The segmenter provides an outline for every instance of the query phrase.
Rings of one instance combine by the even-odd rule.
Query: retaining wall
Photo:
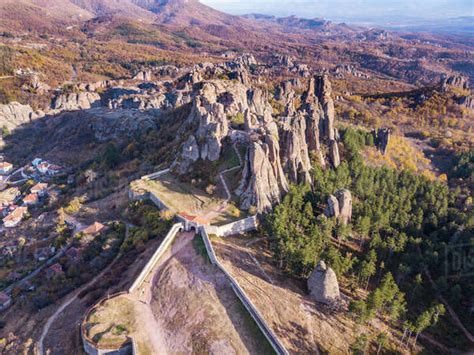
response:
[[[258,220],[256,216],[251,216],[225,225],[219,226],[210,225],[212,226],[206,226],[206,229],[209,234],[215,234],[221,237],[225,237],[242,233],[257,229],[258,225]]]
[[[156,179],[161,176],[169,172],[171,170],[168,168],[163,170],[147,175],[141,177],[142,180],[152,180]]]
[[[179,231],[181,231],[184,227],[183,223],[177,223],[173,225],[164,239],[160,244],[160,245],[146,265],[142,271],[136,279],[130,288],[128,292],[131,293],[135,290],[140,287],[142,283],[148,275],[153,269],[157,262],[171,244],[175,238]]]
[[[205,245],[209,257],[212,263],[218,267],[227,277],[235,293],[250,314],[277,354],[282,355],[287,355],[288,352],[277,337],[270,328],[244,291],[240,286],[237,281],[225,268],[218,260],[209,237],[208,233],[204,227],[200,227],[200,233]]]

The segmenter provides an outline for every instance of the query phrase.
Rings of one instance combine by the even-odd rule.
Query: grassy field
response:
[[[140,334],[139,328],[137,324],[138,320],[136,316],[133,301],[123,297],[115,297],[107,301],[95,311],[90,316],[86,321],[86,325],[89,338],[91,339],[102,348],[117,348],[126,343],[129,337],[135,340],[140,353],[147,354],[151,353],[143,338]]]
[[[225,204],[224,200],[217,198],[198,188],[186,182],[178,181],[176,177],[169,173],[161,176],[157,179],[144,181],[140,180],[134,182],[132,186],[135,190],[142,189],[150,192],[158,196],[174,213],[184,212],[194,215],[198,215],[207,218],[211,223],[220,225],[232,222],[245,217],[245,214],[232,204]]]

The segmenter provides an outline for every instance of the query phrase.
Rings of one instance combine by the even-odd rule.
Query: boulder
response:
[[[331,268],[326,266],[325,262],[321,260],[318,263],[316,267],[311,274],[307,282],[308,289],[312,298],[316,301],[328,305],[332,305],[340,300],[340,294],[339,287],[336,274]]]

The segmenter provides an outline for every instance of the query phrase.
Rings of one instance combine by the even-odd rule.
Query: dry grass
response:
[[[115,297],[107,301],[94,312],[91,315],[86,322],[86,326],[88,329],[88,336],[98,344],[102,348],[116,348],[125,343],[129,337],[133,338],[136,342],[140,354],[151,354],[140,328],[138,319],[133,302],[125,297]]]
[[[373,147],[366,147],[363,152],[363,155],[367,164],[374,166],[382,166],[384,165],[394,169],[399,169],[408,170],[423,175],[433,181],[437,176],[430,170],[431,166],[431,162],[421,151],[417,149],[404,137],[393,135],[390,140],[386,155],[382,155],[380,151]]]

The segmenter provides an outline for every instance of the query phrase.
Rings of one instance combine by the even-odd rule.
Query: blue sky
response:
[[[406,18],[430,18],[435,19],[465,16],[474,16],[474,0],[201,0],[201,2],[220,10],[235,14],[242,14],[254,12],[283,16],[294,15],[307,18],[316,17],[322,17],[334,20],[344,20],[366,18],[383,18],[387,19]]]

